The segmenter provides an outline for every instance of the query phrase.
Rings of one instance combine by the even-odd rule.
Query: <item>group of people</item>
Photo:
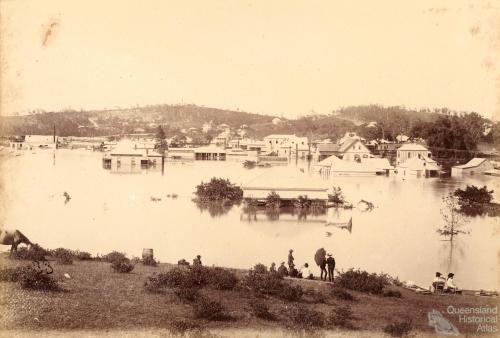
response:
[[[270,268],[270,272],[274,272],[282,276],[286,276],[299,278],[314,279],[313,274],[307,262],[298,270],[296,267],[294,262],[293,249],[290,249],[288,256],[288,269],[285,265],[285,262],[281,262],[280,266],[276,270],[276,265],[273,261]],[[331,253],[326,254],[326,251],[324,257],[321,257],[318,264],[321,270],[320,279],[326,281],[328,277],[329,282],[334,282],[334,271],[336,262]]]
[[[453,279],[454,275],[453,273],[449,273],[446,279],[444,278],[440,272],[436,272],[435,277],[432,283],[432,291],[436,292],[438,290],[443,290],[443,292],[446,292],[455,293],[459,291],[458,287],[455,285]]]

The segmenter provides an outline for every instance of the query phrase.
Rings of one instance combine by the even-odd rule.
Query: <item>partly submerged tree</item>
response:
[[[459,207],[460,207],[458,198],[451,193],[443,197],[443,207],[440,209],[444,225],[436,231],[441,235],[446,238],[445,240],[449,241],[450,245],[450,249],[448,259],[447,268],[450,272],[453,265],[454,237],[460,234],[467,234],[470,232],[463,228],[465,227],[467,221],[463,214],[460,212]]]
[[[442,236],[450,238],[451,241],[455,235],[462,234],[466,234],[470,233],[462,228],[466,225],[466,220],[464,216],[460,211],[460,207],[459,200],[453,193],[450,193],[443,198],[443,207],[440,209],[443,221],[443,226],[436,231]]]
[[[156,141],[155,148],[158,149],[159,152],[163,154],[168,148],[168,144],[166,140],[166,135],[162,127],[163,126],[158,126],[157,132],[156,135]]]
[[[460,211],[465,214],[469,216],[473,216],[480,215],[486,212],[486,207],[488,207],[493,199],[492,195],[494,191],[489,189],[485,186],[481,188],[473,185],[467,185],[465,189],[461,189],[459,188],[454,191],[453,195],[458,198],[458,203],[460,207]]]
[[[343,193],[340,187],[335,187],[334,185],[332,188],[332,194],[328,194],[328,201],[332,203],[334,207],[343,207],[346,202],[345,197],[344,199]]]
[[[271,191],[266,198],[266,208],[269,209],[275,210],[279,210],[281,203],[280,195],[278,194],[274,191]]]

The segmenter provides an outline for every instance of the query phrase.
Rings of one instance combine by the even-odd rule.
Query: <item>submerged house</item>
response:
[[[403,163],[397,165],[396,168],[398,175],[405,176],[428,177],[435,177],[439,175],[441,169],[437,162],[430,158],[420,156],[422,157],[412,157],[408,159]]]
[[[272,192],[278,193],[280,199],[289,201],[297,198],[300,196],[306,196],[310,199],[328,200],[328,188],[324,181],[312,178],[304,174],[288,174],[284,172],[274,170],[270,170],[266,175],[261,175],[247,182],[242,185],[243,193],[243,198],[248,198],[260,201],[265,201],[268,195]]]
[[[396,164],[397,165],[401,164],[405,162],[409,159],[416,158],[431,159],[432,155],[430,151],[424,146],[420,144],[412,143],[402,145],[402,146],[397,149]]]
[[[494,165],[487,159],[483,158],[474,158],[465,164],[452,167],[451,176],[460,176],[466,174],[471,175],[481,173],[494,169]]]
[[[383,175],[387,175],[394,170],[394,167],[390,165],[389,161],[384,158],[361,158],[360,161],[346,161],[342,160],[336,156],[333,155],[314,165],[314,168],[318,171],[323,174],[337,176],[360,176]]]
[[[104,154],[103,160],[103,167],[106,169],[110,169],[124,167],[131,167],[140,166],[140,168],[148,168],[151,166],[161,165],[162,159],[162,154],[148,149],[136,149],[134,144],[130,142],[121,142],[112,150]]]
[[[219,147],[212,145],[209,146],[197,148],[194,149],[194,159],[197,160],[214,160],[225,161],[226,159],[227,151]]]

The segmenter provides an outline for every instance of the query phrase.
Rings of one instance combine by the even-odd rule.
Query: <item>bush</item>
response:
[[[226,311],[224,307],[219,301],[206,298],[200,296],[193,305],[193,309],[195,317],[197,318],[217,321],[220,320],[226,320],[230,318],[226,313]]]
[[[196,300],[199,296],[199,292],[197,288],[178,288],[180,289],[176,289],[175,294],[183,301],[191,302]]]
[[[383,292],[383,297],[387,297],[402,298],[402,295],[400,291],[391,290],[387,290]]]
[[[243,197],[243,190],[239,187],[233,184],[227,179],[217,178],[213,177],[209,183],[202,183],[196,187],[196,195],[200,200],[209,201],[214,201],[227,200],[233,202],[239,202]]]
[[[112,263],[116,261],[121,261],[125,259],[126,259],[126,255],[123,253],[121,253],[116,251],[112,251],[112,252],[105,255],[101,257],[101,260],[107,262]]]
[[[220,290],[233,290],[238,282],[238,279],[235,273],[231,271],[217,267],[213,268],[207,268],[207,281],[209,285],[215,289]]]
[[[196,322],[189,320],[184,320],[180,319],[182,320],[174,320],[174,321],[170,323],[170,330],[173,334],[178,335],[184,336],[184,334],[188,331],[196,330],[200,328],[199,324]]]
[[[331,295],[338,299],[342,300],[351,301],[355,301],[356,299],[352,294],[345,290],[344,289],[335,287],[331,289]]]
[[[319,292],[312,288],[310,288],[306,290],[305,289],[304,294],[310,297],[314,303],[325,303],[325,297],[323,293]]]
[[[17,276],[17,280],[20,284],[22,288],[29,289],[48,291],[56,291],[60,290],[56,280],[48,274],[42,273],[31,267],[27,266],[20,269]]]
[[[158,263],[153,257],[147,256],[147,257],[142,259],[141,261],[143,265],[150,266],[154,266],[156,267]]]
[[[162,291],[164,286],[163,275],[164,274],[159,274],[161,275],[157,275],[149,276],[146,280],[144,284],[144,288],[149,292],[154,293],[158,293]]]
[[[291,301],[297,301],[302,297],[303,291],[299,285],[293,286],[289,283],[284,283],[282,276],[275,273],[263,272],[263,265],[257,264],[253,270],[252,268],[242,281],[242,287],[259,294],[264,295],[264,294],[276,296],[283,299]]]
[[[85,260],[92,260],[92,257],[90,253],[83,251],[76,251],[74,254],[74,255],[76,258],[76,259],[84,261]]]
[[[112,269],[116,272],[123,273],[127,273],[131,272],[134,268],[134,264],[128,258],[124,258],[120,260],[114,260],[111,264]]]
[[[289,301],[298,301],[301,299],[303,292],[302,287],[298,285],[294,286],[288,283],[282,283],[281,288],[278,290],[277,295],[280,298]]]
[[[485,212],[485,208],[483,208],[492,202],[493,196],[493,190],[489,190],[485,185],[481,188],[473,185],[467,185],[465,189],[456,189],[453,194],[458,198],[458,202],[460,206],[460,211],[468,215],[472,216],[479,215]]]
[[[281,205],[281,201],[279,193],[278,195],[275,191],[270,192],[266,198],[266,202],[265,205],[267,209],[275,210],[279,210]]]
[[[265,302],[255,299],[249,302],[251,312],[255,317],[267,320],[274,320],[275,316],[273,314],[269,312],[269,309]]]
[[[29,250],[25,247],[20,248],[12,253],[12,258],[21,260],[25,260],[40,261],[45,260],[45,257],[49,255],[51,253],[49,251],[43,248],[37,244],[32,244]]]
[[[268,267],[261,263],[257,263],[253,268],[253,271],[256,273],[267,273],[268,271]]]
[[[343,328],[354,329],[354,328],[351,322],[352,318],[353,318],[351,309],[347,306],[342,306],[335,308],[330,314],[327,321],[329,325],[337,326]]]
[[[286,314],[289,319],[288,326],[295,329],[301,329],[309,331],[315,330],[324,326],[325,322],[323,314],[319,312],[312,309],[309,309],[303,305],[292,305]]]
[[[4,268],[0,270],[0,281],[3,282],[17,282],[21,273],[26,267],[17,267],[13,268]]]
[[[55,258],[58,263],[62,264],[66,264],[68,265],[73,264],[74,253],[70,250],[62,248],[58,248],[56,249],[51,251],[51,255]]]
[[[275,273],[270,273],[268,272],[264,273],[258,272],[255,270],[250,270],[247,276],[245,276],[241,284],[246,288],[256,293],[265,294],[276,294],[281,287],[283,282],[283,280],[281,276]]]
[[[413,328],[412,321],[410,320],[405,320],[405,321],[393,323],[388,325],[384,327],[384,332],[392,336],[397,337],[402,337],[407,335],[411,332]]]
[[[348,289],[363,292],[375,294],[382,294],[383,289],[387,284],[386,279],[374,273],[370,274],[365,271],[351,269],[345,272],[341,272],[336,280],[336,285]]]

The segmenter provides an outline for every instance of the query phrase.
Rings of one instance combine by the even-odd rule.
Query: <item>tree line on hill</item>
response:
[[[199,131],[184,133],[180,129],[192,127],[201,128],[204,123],[211,121],[214,126],[224,123],[228,125],[234,130],[244,124],[248,126],[247,132],[249,137],[260,138],[270,134],[295,134],[299,136],[306,136],[313,140],[329,138],[334,141],[340,138],[347,132],[356,132],[367,140],[378,139],[394,140],[401,134],[414,138],[423,138],[430,147],[471,151],[477,149],[478,143],[483,142],[500,145],[500,126],[498,122],[493,122],[474,112],[466,113],[453,112],[445,108],[432,110],[428,109],[415,110],[399,106],[387,107],[376,105],[354,106],[339,109],[327,115],[312,115],[294,119],[283,119],[273,124],[274,116],[270,116],[190,105],[156,105],[151,106],[121,109],[94,111],[69,111],[44,113],[22,116],[0,116],[0,131],[2,135],[51,134],[55,124],[58,136],[104,136],[136,133],[139,128],[145,133],[156,134],[158,125],[162,126],[167,138],[174,137],[178,144],[185,143],[187,135],[196,143],[202,144],[209,143],[218,132],[215,128],[207,133]]]

